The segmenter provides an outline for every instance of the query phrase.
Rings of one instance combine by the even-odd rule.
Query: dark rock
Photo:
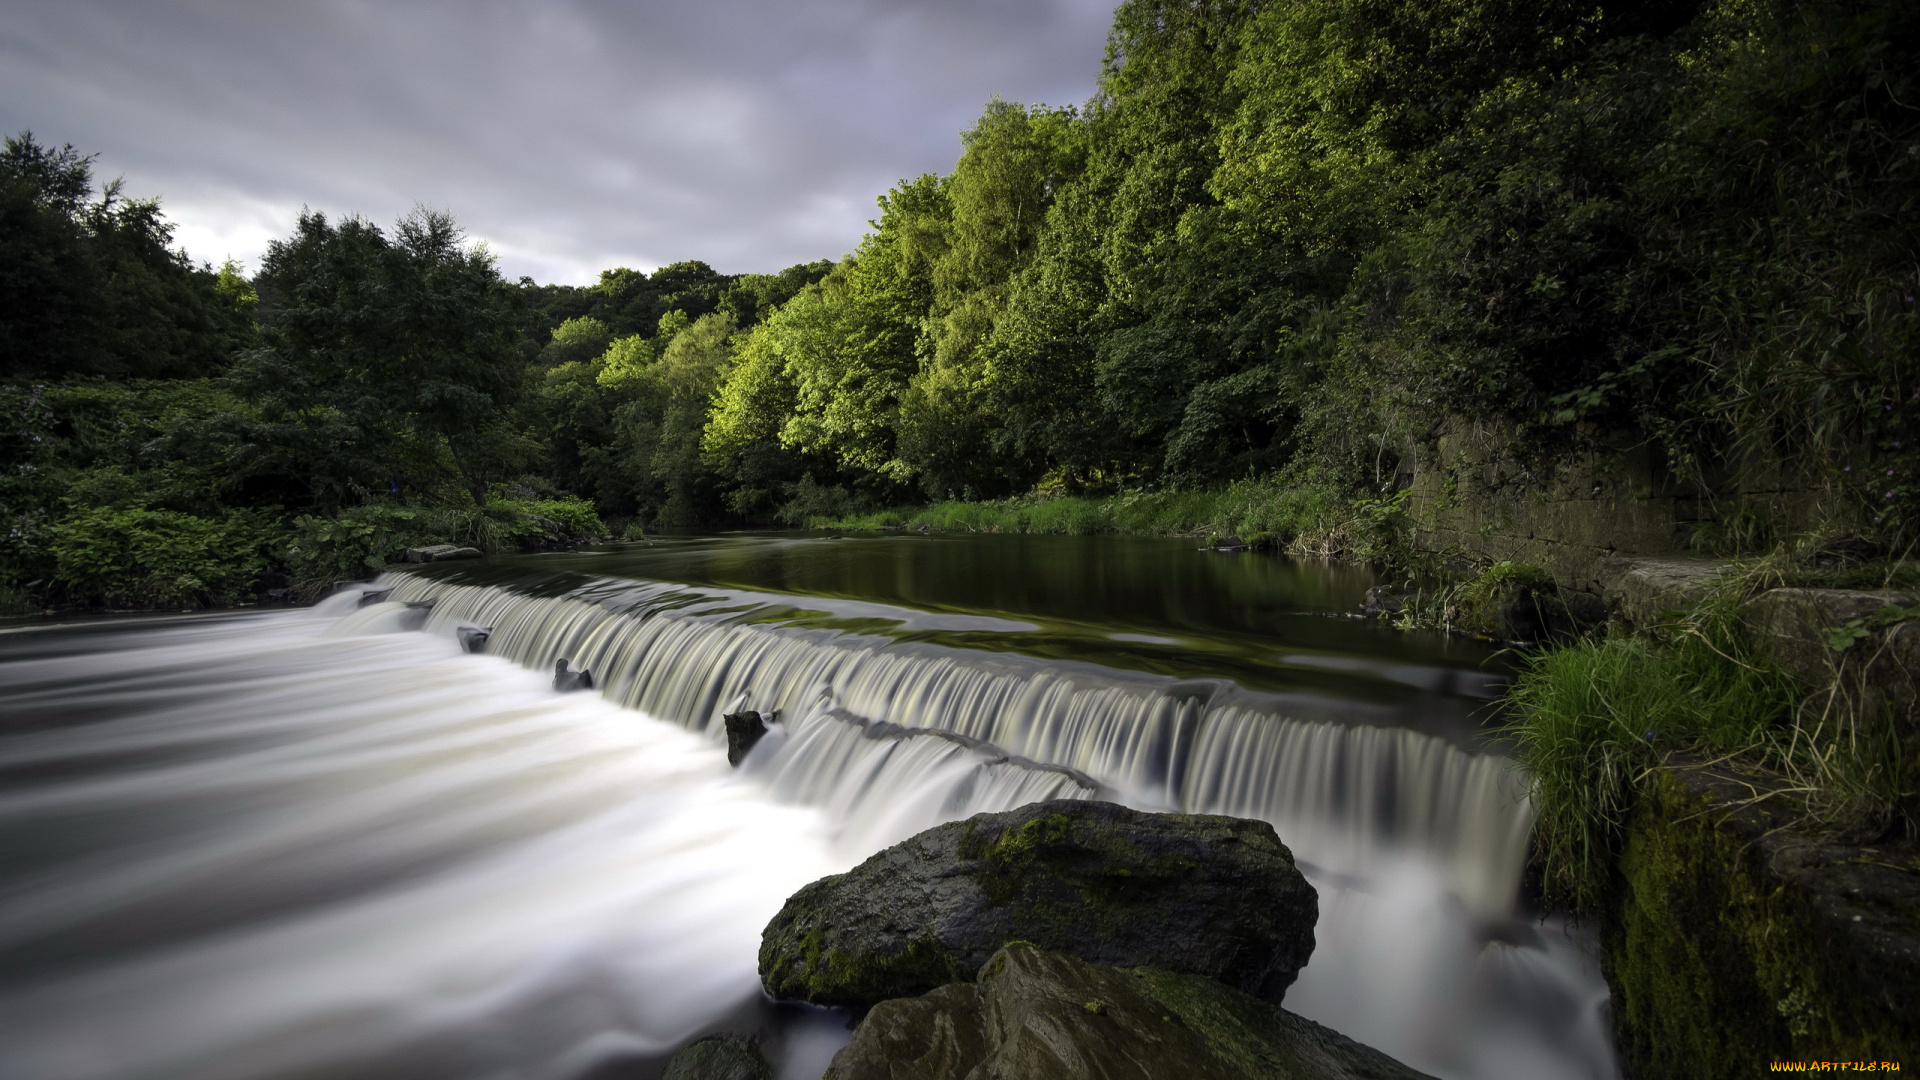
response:
[[[1671,623],[1676,613],[1691,610],[1707,599],[1729,568],[1725,561],[1673,556],[1623,556],[1599,560],[1594,571],[1602,599],[1610,614],[1630,629],[1647,629]]]
[[[1400,613],[1404,607],[1404,597],[1386,586],[1375,586],[1367,590],[1362,610],[1365,616],[1371,618],[1384,618]]]
[[[1869,844],[1842,843],[1810,823],[1792,783],[1675,755],[1638,782],[1602,927],[1602,967],[1610,987],[1617,1043],[1628,1077],[1741,1077],[1761,1074],[1771,1061],[1895,1061],[1920,1059],[1920,852],[1904,838]]]
[[[1920,668],[1920,638],[1905,621],[1890,620],[1883,626],[1866,629],[1877,612],[1909,607],[1920,601],[1920,596],[1908,591],[1839,589],[1779,588],[1762,593],[1742,606],[1742,616],[1761,651],[1792,674],[1815,687],[1831,681],[1841,652],[1857,648],[1857,656],[1873,655],[1879,662],[1869,681],[1884,684],[1906,681],[1905,692],[1897,696],[1903,705],[1914,700],[1913,681]],[[1852,625],[1862,628],[1858,640],[1838,639],[1846,649],[1836,651],[1834,633]]]
[[[441,544],[406,549],[403,560],[410,563],[425,563],[461,559],[480,558],[484,554],[478,549],[447,544]]]
[[[1203,977],[1143,967],[1125,970],[1097,965],[1016,942],[999,951],[982,969],[977,985],[951,984],[917,998],[883,1001],[862,1020],[850,1043],[836,1055],[823,1080],[949,1080],[1046,1077],[1050,1080],[1267,1080],[1419,1080],[1423,1075],[1378,1052],[1319,1025]]]
[[[774,1072],[753,1041],[734,1036],[710,1035],[696,1041],[678,1052],[667,1061],[661,1080],[773,1080]]]
[[[768,730],[765,721],[759,712],[749,710],[723,715],[728,745],[728,763],[737,768]]]
[[[365,607],[388,600],[392,592],[391,588],[385,589],[372,589],[361,592],[356,607]]]
[[[1215,550],[1228,552],[1248,550],[1249,545],[1245,540],[1237,536],[1226,536],[1215,541],[1214,546]]]
[[[569,662],[563,658],[556,661],[554,681],[554,690],[561,692],[569,692],[593,689],[595,684],[590,671],[583,669],[577,671],[570,669]]]
[[[1104,965],[1157,967],[1205,976],[1277,1003],[1311,954],[1318,897],[1268,823],[1222,816],[1144,813],[1106,802],[1057,800],[938,826],[877,854],[847,873],[821,879],[796,892],[765,930],[759,959],[762,980],[773,996],[860,1008],[968,979],[1004,944],[1018,939]]]
[[[483,653],[494,628],[469,625],[462,625],[456,628],[456,637],[463,651],[470,654]]]
[[[1561,594],[1568,614],[1574,622],[1582,626],[1599,626],[1608,622],[1609,612],[1605,602],[1600,596],[1590,592],[1566,591]]]
[[[1456,628],[1503,641],[1530,643],[1543,641],[1568,629],[1569,619],[1564,601],[1551,573],[1540,567],[1504,562],[1493,565],[1455,591],[1449,605],[1449,622]]]

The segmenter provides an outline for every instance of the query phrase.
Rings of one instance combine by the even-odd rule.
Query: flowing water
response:
[[[1530,814],[1519,783],[1477,719],[1501,677],[1490,648],[1350,618],[1369,579],[1360,571],[1142,538],[736,536],[663,540],[603,551],[435,565],[345,590],[310,610],[18,626],[0,635],[0,1070],[6,1078],[649,1077],[675,1047],[708,1030],[759,1030],[785,1077],[815,1077],[847,1035],[845,1014],[762,1001],[754,968],[759,931],[794,889],[935,823],[1048,798],[1108,798],[1144,808],[1237,814],[1272,821],[1322,895],[1316,949],[1286,1005],[1443,1078],[1612,1078],[1603,989],[1586,939],[1518,909]],[[741,768],[727,767],[720,716],[745,707],[780,718]],[[596,692],[557,694],[550,674],[560,658],[594,674]],[[491,628],[481,654],[461,650],[460,627]]]

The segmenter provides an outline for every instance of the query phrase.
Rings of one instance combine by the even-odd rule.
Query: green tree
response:
[[[262,470],[306,473],[321,502],[353,502],[376,490],[426,490],[451,482],[484,507],[489,483],[506,478],[529,458],[529,441],[510,422],[510,409],[524,387],[510,298],[485,247],[467,245],[449,214],[421,209],[399,220],[391,237],[364,219],[349,218],[334,226],[320,213],[302,213],[293,238],[271,244],[257,281],[265,346],[244,355],[234,381],[262,410],[265,421],[250,432],[263,448]]]
[[[29,132],[7,138],[0,153],[0,373],[10,378],[113,377],[177,377],[209,374],[224,366],[233,350],[249,342],[251,325],[243,299],[221,291],[211,269],[194,267],[182,253],[169,250],[173,231],[155,200],[125,199],[121,181],[108,182],[94,195],[90,158],[67,146],[56,150],[40,145]]]

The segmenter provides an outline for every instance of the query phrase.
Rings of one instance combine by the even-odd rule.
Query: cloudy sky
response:
[[[604,268],[703,259],[724,272],[765,271],[850,250],[875,212],[873,198],[902,177],[952,168],[962,130],[993,95],[1025,103],[1078,104],[1092,92],[1113,0],[283,0],[0,0],[0,129],[99,154],[96,176],[124,176],[129,194],[160,196],[180,242],[197,261],[236,257],[253,269],[268,240],[287,235],[301,206],[389,222],[417,203],[450,210],[498,255],[506,276],[587,284]]]

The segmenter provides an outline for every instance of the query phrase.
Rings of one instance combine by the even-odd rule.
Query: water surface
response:
[[[1351,618],[1371,580],[1356,568],[1197,551],[1190,541],[1110,537],[677,537],[602,551],[431,565],[340,594],[316,609],[14,629],[0,644],[0,1075],[11,1077],[644,1077],[684,1040],[716,1028],[761,1030],[786,1077],[815,1076],[845,1035],[845,1015],[763,1002],[753,966],[760,929],[792,890],[932,823],[1046,798],[1111,798],[1146,808],[1235,813],[1272,820],[1322,894],[1317,949],[1287,1005],[1443,1077],[1611,1077],[1601,985],[1583,942],[1516,905],[1530,816],[1517,780],[1480,732],[1480,711],[1501,677],[1490,647]],[[740,771],[725,765],[719,714],[747,706],[781,719]],[[559,657],[596,673],[596,693],[555,694],[549,672]],[[484,655],[463,654],[454,633],[463,624],[492,628]]]

